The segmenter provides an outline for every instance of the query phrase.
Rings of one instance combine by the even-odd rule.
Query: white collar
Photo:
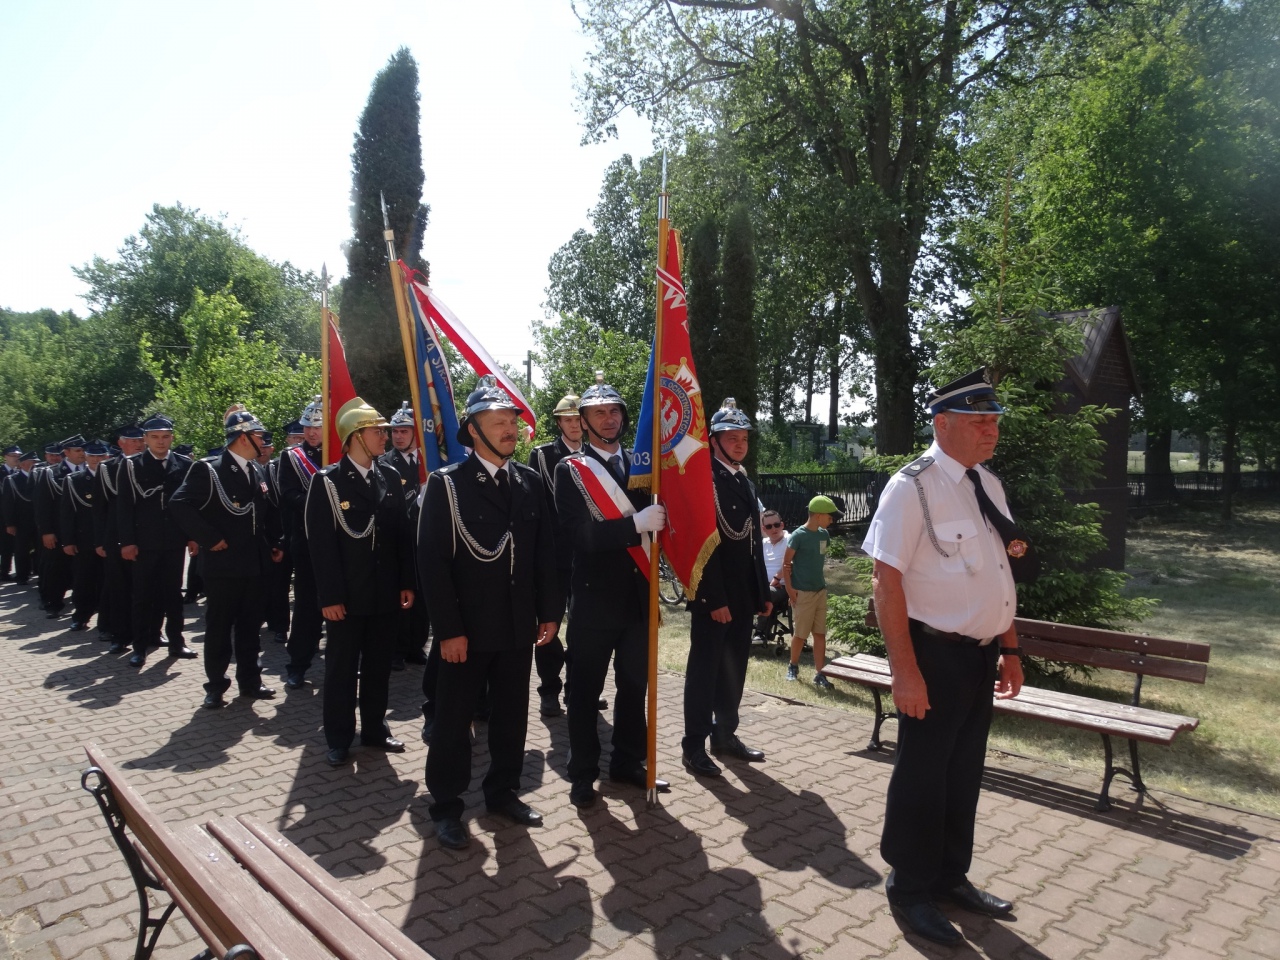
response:
[[[248,466],[248,460],[228,449],[225,451],[231,455],[238,466],[242,470],[247,474],[249,473]]]
[[[616,456],[622,459],[623,455],[623,449],[620,444],[616,452],[611,453],[593,444],[589,444],[591,450],[595,452],[605,463],[609,463],[612,457]]]
[[[495,478],[498,470],[509,470],[507,461],[500,466],[493,463],[487,459],[476,454],[476,458],[485,468],[491,478]],[[510,479],[510,475],[508,471],[508,480]]]
[[[942,469],[951,481],[957,484],[966,478],[966,467],[946,453],[942,449],[935,440],[926,454],[933,457],[937,466]]]

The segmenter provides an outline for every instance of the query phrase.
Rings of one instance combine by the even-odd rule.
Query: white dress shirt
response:
[[[935,442],[926,453],[936,461],[919,475],[938,545],[948,556],[944,557],[931,541],[915,484],[904,472],[895,473],[886,486],[862,546],[864,553],[901,571],[909,616],[938,630],[989,639],[1006,632],[1016,613],[1016,592],[1003,542],[982,516],[973,487],[962,464],[945,454]],[[999,480],[982,466],[977,467],[983,487],[998,510],[1009,516],[1006,498]]]

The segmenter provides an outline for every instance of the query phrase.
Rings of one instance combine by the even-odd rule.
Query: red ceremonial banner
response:
[[[357,396],[348,368],[343,345],[331,312],[328,316],[328,393],[327,428],[329,435],[329,456],[325,466],[340,459],[342,455],[342,444],[337,432],[336,418],[337,412],[346,403]]]

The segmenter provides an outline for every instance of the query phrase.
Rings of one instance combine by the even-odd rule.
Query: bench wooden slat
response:
[[[334,903],[278,854],[282,845],[294,849],[292,844],[270,828],[260,824],[262,832],[273,835],[268,841],[250,830],[243,822],[227,818],[208,822],[205,827],[256,879],[278,899],[286,903],[304,924],[337,955],[345,960],[385,960],[388,954],[399,960],[431,960],[430,956],[392,925],[361,901],[352,897],[358,912],[366,913],[367,926],[386,926],[381,937],[376,937],[349,913]],[[326,872],[321,882],[326,889],[337,882]]]
[[[140,842],[134,840],[132,845],[146,866],[156,878],[160,880],[166,891],[202,940],[216,956],[224,956],[235,943],[235,940],[227,941],[224,934],[217,931],[207,922],[200,910],[196,909],[186,890],[172,879],[160,864]]]
[[[1078,663],[1083,665],[1116,670],[1166,679],[1173,679],[1203,684],[1207,677],[1207,665],[1203,663],[1173,660],[1137,652],[1119,651],[1092,646],[1077,645],[1020,633],[1019,640],[1024,653],[1050,660]]]
[[[1083,646],[1135,651],[1151,655],[1208,663],[1210,659],[1211,644],[1194,641],[1187,641],[1105,629],[1086,627],[1020,618],[1014,619],[1018,633]]]
[[[235,818],[304,880],[398,960],[431,960],[431,957],[401,931],[344,887],[337,885],[331,876],[295,845],[276,831],[251,816],[243,815]]]
[[[1032,717],[1058,724],[1160,744],[1169,744],[1177,733],[1198,727],[1197,719],[1057,691],[1025,686],[1016,699],[995,701],[994,708],[999,713]],[[887,660],[863,654],[841,657],[827,664],[821,672],[826,676],[887,690],[891,688],[891,673]]]
[[[309,929],[264,890],[224,847],[198,824],[189,824],[174,830],[174,834],[186,850],[206,864],[218,887],[219,894],[239,908],[238,920],[241,925],[241,941],[251,944],[262,960],[333,960],[334,954],[315,938]]]
[[[130,785],[121,772],[106,756],[96,743],[85,745],[86,753],[92,764],[102,770],[111,788],[112,794],[137,842],[135,846],[145,847],[150,854],[150,861],[158,870],[157,875],[168,888],[174,884],[187,899],[191,912],[184,911],[189,918],[198,914],[206,917],[206,923],[219,942],[233,945],[248,941],[242,934],[240,910],[218,896],[219,886],[204,863],[187,851],[170,828],[154,812],[142,797]]]
[[[1107,701],[1061,691],[1025,686],[1016,699],[1076,710],[1081,713],[1087,713],[1137,722],[1156,727],[1167,727],[1176,731],[1194,730],[1198,725],[1199,719],[1111,701]]]

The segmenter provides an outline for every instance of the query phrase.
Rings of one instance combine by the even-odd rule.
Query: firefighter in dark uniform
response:
[[[1003,409],[983,369],[934,390],[927,399],[935,440],[925,455],[902,469],[887,482],[862,547],[873,559],[874,600],[892,671],[892,695],[898,711],[898,747],[887,793],[880,852],[891,869],[884,888],[892,910],[916,935],[952,946],[964,939],[935,903],[947,900],[969,911],[998,918],[1009,914],[1013,904],[978,888],[968,879],[993,698],[1008,699],[1020,693],[1023,677],[1015,618],[1017,600],[1011,558],[1023,557],[1029,545],[1020,539],[1005,540],[1004,528],[1014,528],[1001,482],[981,464],[995,452]]]
[[[60,461],[42,468],[37,475],[33,499],[36,524],[42,547],[40,559],[40,593],[44,608],[50,619],[59,618],[65,607],[65,596],[72,584],[72,559],[63,552],[59,536],[61,527],[61,505],[65,492],[65,482],[67,477],[83,468],[85,460],[84,448],[86,441],[79,434],[56,445],[61,453]]]
[[[13,577],[13,564],[15,549],[14,539],[5,525],[0,524],[0,582],[10,581]],[[22,452],[20,446],[7,446],[3,452],[3,463],[0,467],[0,496],[3,496],[3,486],[8,477],[20,472],[19,462]]]
[[[754,615],[769,615],[771,606],[764,563],[758,497],[741,463],[748,449],[751,421],[730,397],[712,417],[709,430],[712,453],[712,474],[719,543],[708,559],[698,585],[696,599],[690,602],[691,628],[684,692],[685,735],[682,744],[683,765],[697,776],[719,777],[721,770],[705,751],[710,736],[712,752],[748,761],[764,760],[763,752],[747,746],[738,738],[739,710],[749,656]]]
[[[313,477],[322,466],[322,449],[324,425],[322,397],[317,395],[304,409],[299,419],[304,438],[302,443],[286,449],[279,468],[280,503],[285,528],[292,530],[290,545],[294,568],[294,602],[287,644],[288,660],[285,684],[288,689],[302,689],[305,684],[305,676],[318,651],[323,623],[304,521],[305,504]]]
[[[100,638],[111,640],[110,654],[123,653],[131,644],[133,635],[132,620],[133,593],[132,576],[134,564],[122,560],[118,518],[121,483],[125,476],[125,460],[143,451],[145,444],[141,427],[135,423],[119,428],[116,437],[119,453],[99,467],[97,499],[95,506],[95,537],[104,558],[103,594],[100,602],[99,623]]]
[[[418,496],[421,485],[414,419],[414,412],[405,400],[390,419],[390,432],[392,448],[380,458],[380,463],[394,473],[406,502],[411,528],[416,531],[419,511]],[[408,610],[402,611],[399,618],[397,639],[398,643],[391,665],[392,670],[404,670],[406,662],[421,665],[427,662],[425,651],[428,633],[427,605],[418,601]]]
[[[286,643],[290,622],[290,600],[289,593],[293,575],[292,528],[288,514],[283,507],[280,489],[280,471],[290,446],[296,445],[286,441],[286,447],[280,457],[270,460],[266,468],[267,481],[273,502],[277,505],[277,513],[280,519],[282,535],[280,547],[283,556],[279,562],[273,564],[267,575],[267,592],[264,610],[266,626],[271,631],[273,640],[278,643]],[[301,424],[295,420],[285,425],[283,432],[290,439],[296,431],[300,443],[302,432]]]
[[[98,550],[95,521],[96,500],[101,496],[98,473],[110,454],[104,441],[94,441],[85,445],[86,462],[84,469],[78,469],[66,477],[60,508],[60,541],[62,551],[70,558],[72,566],[72,593],[73,609],[71,631],[86,631],[90,619],[98,612],[103,586],[103,555]]]
[[[570,800],[583,808],[595,802],[601,750],[597,728],[600,696],[612,658],[616,687],[609,779],[646,788],[645,756],[647,752],[646,703],[648,648],[648,561],[638,559],[630,549],[651,547],[652,536],[666,525],[666,510],[660,505],[646,505],[647,495],[626,489],[630,471],[630,452],[619,443],[628,426],[627,408],[621,396],[597,374],[597,383],[582,393],[579,406],[587,442],[579,453],[563,458],[557,467],[555,489],[559,533],[572,547],[572,571],[566,658],[567,668]],[[668,785],[658,780],[658,790]]]
[[[27,585],[34,570],[37,539],[32,499],[34,484],[31,474],[38,458],[34,450],[19,455],[19,471],[6,477],[0,489],[0,505],[6,530],[14,539],[14,581],[20,585]]]
[[[145,662],[148,647],[158,644],[163,621],[170,657],[194,658],[198,655],[183,643],[184,620],[182,591],[184,554],[195,547],[169,512],[169,504],[193,463],[191,459],[172,452],[173,421],[158,414],[142,424],[146,450],[126,460],[120,482],[117,516],[122,560],[133,564],[132,619],[134,652],[128,664],[140,668]]]
[[[486,809],[521,825],[540,826],[543,818],[517,796],[524,759],[532,653],[535,643],[545,645],[557,632],[563,604],[554,567],[554,530],[539,478],[532,469],[510,462],[520,434],[519,416],[523,411],[491,376],[484,376],[469,397],[457,439],[474,450],[466,460],[434,472],[428,480],[417,539],[420,569],[442,658],[434,723],[426,769],[426,783],[432,797],[430,811],[441,845],[458,850],[468,844],[461,797],[471,782],[470,724],[479,699],[487,688],[490,700],[487,742],[492,763],[483,783]]]
[[[555,519],[555,470],[561,459],[581,450],[583,430],[578,407],[579,397],[570,393],[558,401],[552,413],[559,435],[553,441],[534,447],[530,454],[529,464],[540,476],[548,509]],[[555,717],[563,714],[558,699],[563,686],[561,674],[565,661],[564,646],[558,635],[546,644],[535,647],[534,660],[539,679],[540,714],[544,717]],[[562,594],[568,598],[572,565],[572,546],[562,537],[557,540],[556,567]]]
[[[258,637],[267,582],[272,565],[282,556],[279,544],[281,537],[277,511],[271,499],[264,469],[260,464],[262,424],[248,410],[233,411],[224,422],[226,444],[216,463],[203,460],[194,466],[170,502],[170,512],[188,535],[198,543],[203,565],[206,611],[204,708],[215,709],[224,705],[223,695],[232,681],[225,675],[234,651],[239,696],[251,699],[267,699],[276,692],[262,684],[258,659]]]
[[[323,700],[323,721],[328,750],[326,760],[335,767],[345,763],[356,732],[356,706],[358,698],[361,745],[390,752],[404,752],[404,743],[393,737],[386,723],[390,666],[394,650],[397,615],[414,604],[413,534],[398,480],[376,462],[385,449],[387,422],[358,396],[339,409],[336,420],[344,451],[343,458],[314,476],[305,505],[305,526],[321,611],[328,625]]]

